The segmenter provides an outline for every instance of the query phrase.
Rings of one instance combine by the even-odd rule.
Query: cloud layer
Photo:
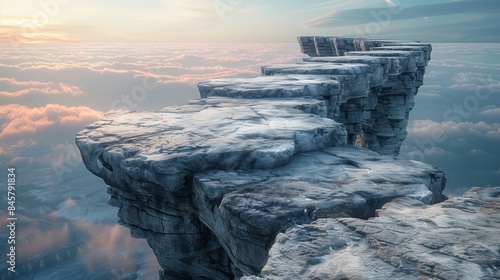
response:
[[[49,104],[43,107],[38,107],[32,108],[17,104],[0,105],[0,139],[2,139],[2,144],[5,145],[16,143],[22,140],[32,139],[36,141],[43,139],[49,140],[56,135],[68,130],[73,131],[101,118],[103,113],[84,106],[77,106],[71,107],[55,104]],[[54,138],[52,142],[56,142],[61,139]],[[52,133],[57,132],[57,134]]]
[[[417,94],[415,109],[411,112],[408,136],[401,149],[401,155],[405,158],[423,161],[444,168],[448,178],[447,193],[460,194],[472,186],[479,186],[484,187],[497,185],[500,180],[500,163],[497,158],[500,153],[498,143],[500,139],[500,76],[497,71],[500,60],[500,44],[434,44],[433,57],[428,67],[424,83]]]
[[[46,82],[36,81],[18,81],[14,78],[0,78],[0,88],[10,90],[0,90],[0,95],[8,96],[13,97],[19,96],[27,94],[34,94],[38,93],[45,94],[62,94],[77,95],[82,94],[81,90],[78,86],[74,86],[63,83]]]

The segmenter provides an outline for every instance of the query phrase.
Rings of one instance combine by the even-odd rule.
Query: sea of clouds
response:
[[[59,264],[28,275],[29,279],[67,279],[68,275],[82,275],[83,279],[91,277],[120,277],[133,274],[141,279],[157,278],[157,263],[145,241],[132,239],[126,229],[117,225],[116,209],[107,204],[106,184],[86,170],[74,142],[75,134],[110,110],[158,110],[167,106],[186,104],[189,100],[198,98],[197,83],[207,79],[236,76],[249,77],[260,75],[260,66],[268,64],[300,62],[303,56],[296,44],[98,44],[33,45],[3,44],[0,48],[0,175],[6,178],[7,167],[16,167],[18,180],[17,201],[23,225],[17,235],[33,240],[20,249],[20,254],[27,259],[77,244],[78,251]],[[499,185],[500,179],[500,81],[500,44],[435,44],[432,58],[412,112],[408,130],[409,135],[401,150],[401,157],[426,162],[443,168],[448,176],[447,194],[458,195],[473,186],[488,187]],[[0,226],[4,227],[6,203],[2,201]],[[0,251],[5,252],[3,243]],[[33,244],[46,244],[40,247]]]

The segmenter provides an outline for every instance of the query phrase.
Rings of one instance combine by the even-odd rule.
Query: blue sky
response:
[[[500,10],[500,2],[496,0],[398,0],[304,1],[276,0],[272,1],[258,0],[152,0],[146,1],[120,0],[89,0],[85,1],[67,0],[25,0],[21,1],[0,1],[0,42],[130,42],[134,43],[149,42],[153,43],[166,42],[293,42],[298,34],[317,35],[333,34],[342,36],[375,37],[420,40],[430,42],[500,42],[499,28],[500,24],[496,17]]]

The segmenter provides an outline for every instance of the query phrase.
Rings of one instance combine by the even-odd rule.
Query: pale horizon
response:
[[[71,0],[49,0],[43,1],[28,0],[19,2],[0,2],[0,42],[5,43],[251,43],[294,43],[297,35],[328,35],[411,40],[417,40],[434,43],[500,43],[500,36],[497,31],[500,26],[496,16],[500,10],[500,2],[492,0],[426,1],[400,0],[382,0],[374,1],[358,0],[347,3],[339,1],[313,1],[293,2],[282,0],[271,1],[221,0],[208,1],[202,0],[155,0],[139,3],[132,1],[102,1],[92,0],[82,3]]]

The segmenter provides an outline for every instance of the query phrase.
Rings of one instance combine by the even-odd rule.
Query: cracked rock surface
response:
[[[170,107],[155,112],[113,111],[77,134],[76,140],[86,167],[108,184],[109,204],[118,208],[119,223],[129,228],[133,237],[147,239],[160,265],[160,279],[479,279],[495,279],[499,274],[499,221],[500,189],[473,189],[463,197],[448,199],[442,194],[446,180],[443,170],[415,161],[409,161],[396,157],[405,138],[408,120],[418,89],[422,84],[432,47],[418,42],[335,37],[309,37],[299,37],[302,51],[310,56],[304,63],[263,66],[261,77],[215,79],[198,84],[202,99],[190,101],[189,105]]]
[[[429,206],[410,198],[398,198],[387,204],[377,212],[377,217],[369,220],[363,220],[350,218],[330,219],[320,219],[310,224],[293,227],[278,236],[269,253],[269,259],[261,274],[266,279],[497,279],[500,274],[500,243],[498,237],[500,221],[500,187],[489,189],[474,188],[461,197],[456,197],[435,205]]]
[[[355,217],[362,220],[374,216],[375,210],[396,197],[409,197],[427,204],[442,201],[442,193],[445,181],[443,171],[418,162],[402,160],[387,156],[381,156],[372,151],[351,147],[337,147],[296,155],[288,165],[279,168],[267,170],[233,171],[211,171],[198,174],[194,177],[193,192],[193,201],[201,219],[217,237],[233,262],[244,274],[259,273],[266,260],[267,252],[277,234],[294,225],[308,223],[321,218]]]

